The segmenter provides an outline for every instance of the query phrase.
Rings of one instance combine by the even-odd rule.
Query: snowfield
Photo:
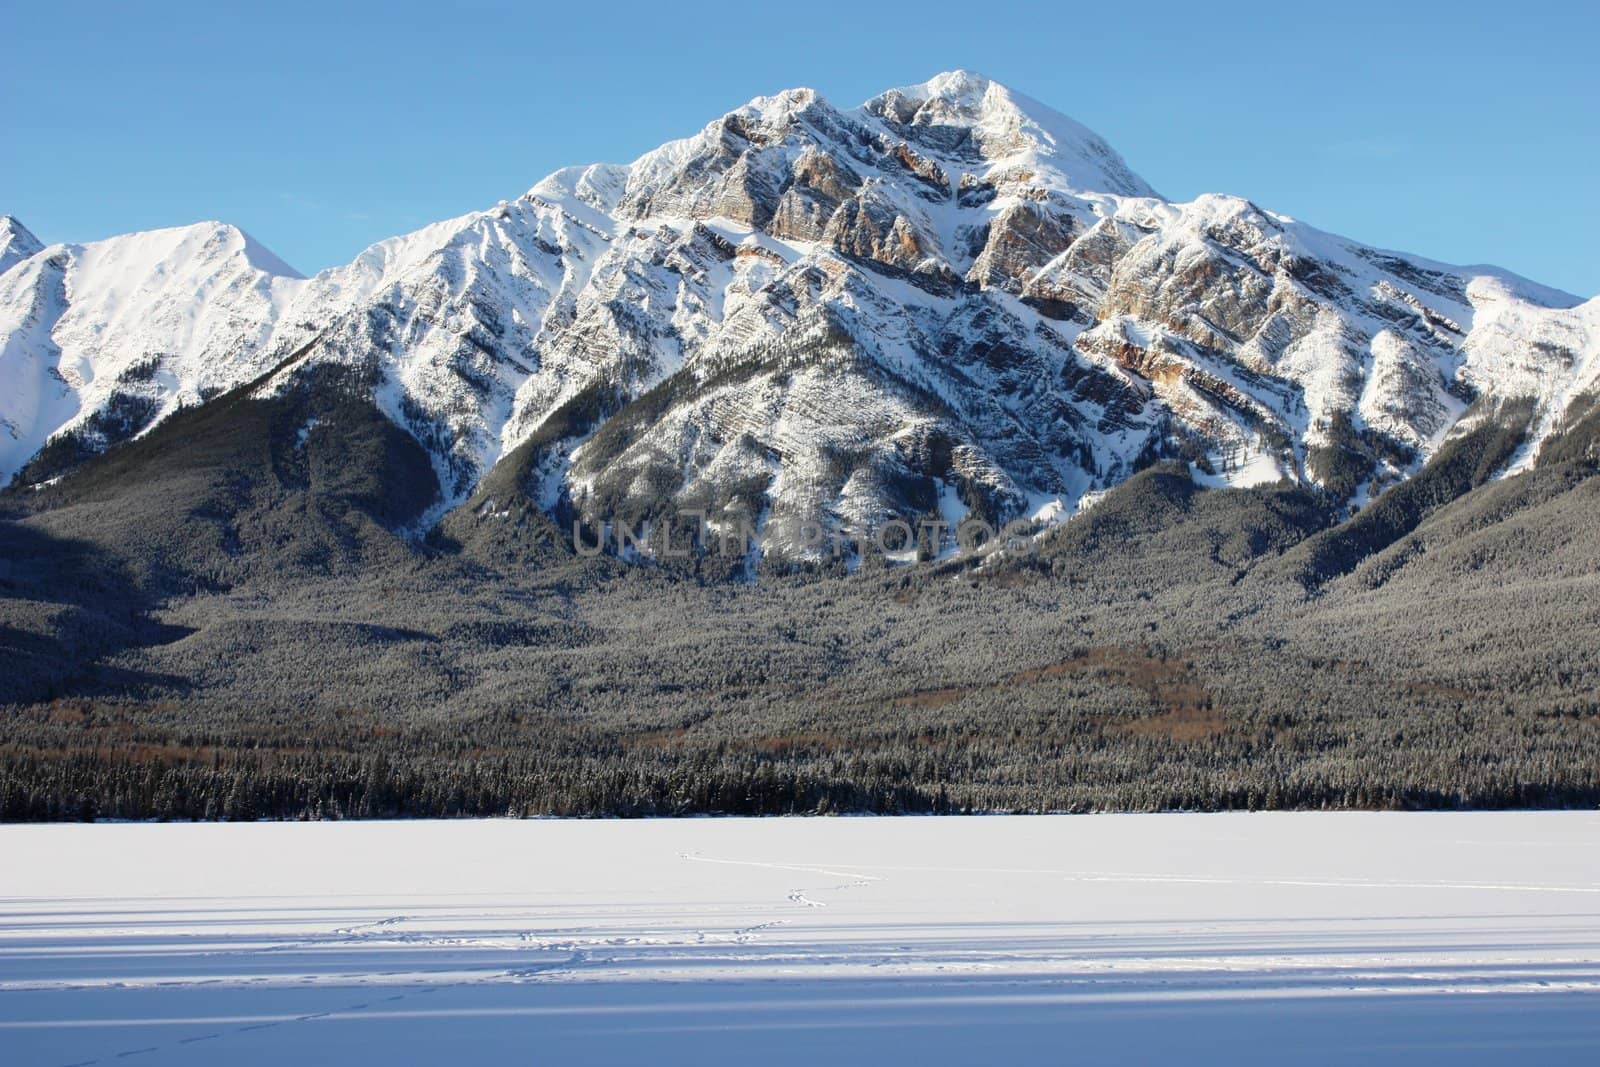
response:
[[[1134,1062],[1175,1059],[1227,1062],[1600,1062],[1600,817],[1592,813],[1286,814],[851,819],[0,826],[0,1062],[9,1066],[105,1063],[495,1063]]]

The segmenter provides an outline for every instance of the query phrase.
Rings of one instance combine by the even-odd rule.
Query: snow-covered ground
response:
[[[96,1063],[270,1064],[987,1062],[1600,1062],[1600,817],[1592,813],[1470,814],[1261,814],[1002,818],[0,826],[0,1062],[10,1066]]]

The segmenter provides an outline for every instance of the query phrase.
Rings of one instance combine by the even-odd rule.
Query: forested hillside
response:
[[[83,477],[103,524],[69,499],[16,501],[4,523],[5,736],[0,752],[0,814],[9,819],[374,817],[471,814],[678,814],[696,812],[957,811],[1593,805],[1600,796],[1600,537],[1592,520],[1600,497],[1591,450],[1572,437],[1551,463],[1477,488],[1460,450],[1446,452],[1412,484],[1435,487],[1424,507],[1398,500],[1340,523],[1333,505],[1308,489],[1201,490],[1181,463],[1149,468],[1077,518],[1040,534],[1034,549],[887,568],[871,561],[851,576],[772,570],[754,584],[573,555],[548,524],[529,516],[526,542],[407,546],[355,534],[378,504],[337,481],[310,493],[294,535],[271,542],[242,506],[217,519],[253,549],[206,573],[174,538],[212,483],[189,467],[152,506],[148,478]],[[1360,560],[1307,584],[1307,563],[1360,543]]]

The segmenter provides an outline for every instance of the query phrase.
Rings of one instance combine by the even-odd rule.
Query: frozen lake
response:
[[[0,1062],[9,1067],[98,1063],[261,1064],[619,1063],[1078,1062],[1131,1061],[1483,1063],[1600,1062],[1600,816],[1592,813],[1338,814],[1333,813],[982,818],[0,826]]]

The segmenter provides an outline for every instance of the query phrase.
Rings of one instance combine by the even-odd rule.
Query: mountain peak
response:
[[[0,217],[0,272],[4,272],[12,266],[42,250],[43,244],[14,216],[8,214]]]
[[[293,279],[305,279],[305,275],[280,257],[247,232],[234,225],[220,222],[206,223],[223,240],[237,243],[240,253],[250,265],[268,275]]]
[[[980,101],[993,88],[1007,93],[1006,87],[984,75],[958,68],[940,73],[918,86],[908,87],[898,90],[905,93],[921,90],[929,99],[935,97],[948,100]]]
[[[941,73],[921,84],[890,89],[866,102],[861,108],[904,136],[930,148],[952,150],[970,144],[985,161],[1012,160],[1054,166],[1075,191],[1144,197],[1158,196],[1152,187],[1137,175],[1104,139],[1084,125],[1035,100],[981,74],[959,69]]]

